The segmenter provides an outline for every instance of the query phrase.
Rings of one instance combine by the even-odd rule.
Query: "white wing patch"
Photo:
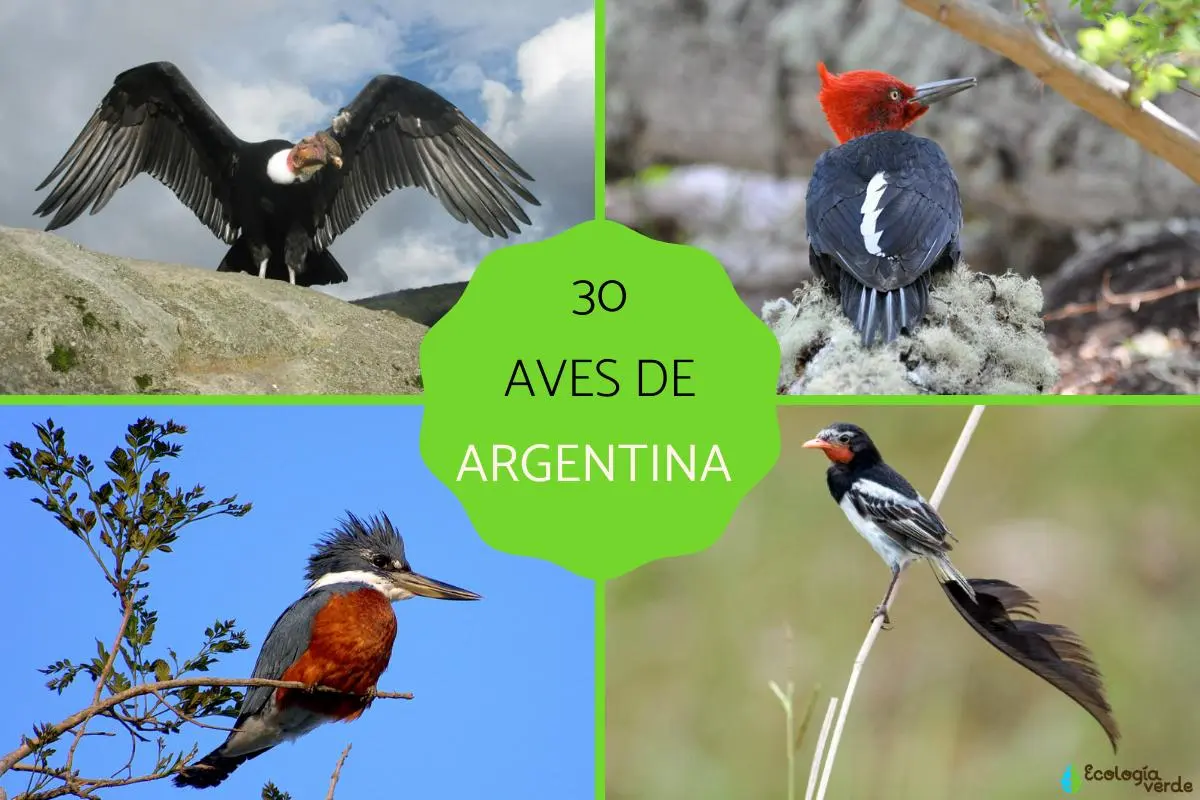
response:
[[[860,229],[867,252],[873,255],[881,257],[887,255],[880,249],[880,239],[883,232],[877,229],[878,218],[881,212],[880,203],[885,190],[888,185],[886,173],[881,171],[876,173],[868,183],[861,211],[863,218]]]

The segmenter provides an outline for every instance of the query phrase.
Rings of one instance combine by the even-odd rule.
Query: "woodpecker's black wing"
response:
[[[860,471],[851,483],[844,496],[849,499],[855,511],[866,521],[873,524],[908,552],[925,556],[938,556],[952,549],[949,539],[954,538],[940,516],[911,485],[906,479],[886,464],[879,464]]]
[[[457,221],[472,223],[483,235],[506,237],[531,221],[516,199],[536,206],[540,203],[522,182],[534,179],[447,99],[423,85],[398,76],[382,75],[373,78],[335,119],[332,131],[342,148],[343,168],[322,171],[315,223],[317,245],[325,248],[377,201],[398,187],[419,186],[434,195]]]
[[[57,229],[77,219],[90,206],[92,215],[100,211],[120,188],[144,171],[171,189],[215,235],[232,244],[240,233],[232,205],[232,176],[237,154],[244,143],[234,135],[172,62],[152,62],[121,72],[69,149],[37,189],[41,190],[58,177],[62,178],[33,213],[43,216],[54,215],[46,230]]]
[[[882,132],[856,138],[821,155],[807,189],[806,212],[811,267],[838,293],[844,310],[868,346],[877,335],[885,342],[895,339],[903,329],[913,330],[925,314],[932,272],[952,267],[958,261],[962,211],[956,177],[943,151],[935,142],[902,132]]]

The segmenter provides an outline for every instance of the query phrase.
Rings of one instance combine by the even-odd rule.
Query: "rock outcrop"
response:
[[[121,258],[88,251],[55,235],[28,230],[0,228],[0,392],[26,394],[83,393],[183,393],[216,394],[316,393],[337,394],[372,393],[407,394],[421,392],[418,352],[426,327],[387,310],[373,310],[312,290],[246,275]]]

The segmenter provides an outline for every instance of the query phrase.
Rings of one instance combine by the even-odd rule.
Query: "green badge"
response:
[[[722,267],[712,256],[693,248],[653,241],[613,222],[586,222],[550,239],[496,250],[480,264],[460,301],[425,337],[420,354],[426,406],[420,438],[424,462],[459,497],[481,537],[498,550],[547,559],[589,579],[608,580],[652,560],[704,550],[721,535],[739,501],[773,466],[780,447],[775,392],[781,357],[774,335],[739,299]]]

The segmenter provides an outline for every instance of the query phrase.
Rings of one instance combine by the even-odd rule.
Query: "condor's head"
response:
[[[327,132],[323,131],[302,139],[289,150],[282,151],[273,156],[268,163],[268,174],[272,181],[279,184],[288,184],[310,180],[329,164],[339,170],[342,166],[342,150],[337,140]]]

